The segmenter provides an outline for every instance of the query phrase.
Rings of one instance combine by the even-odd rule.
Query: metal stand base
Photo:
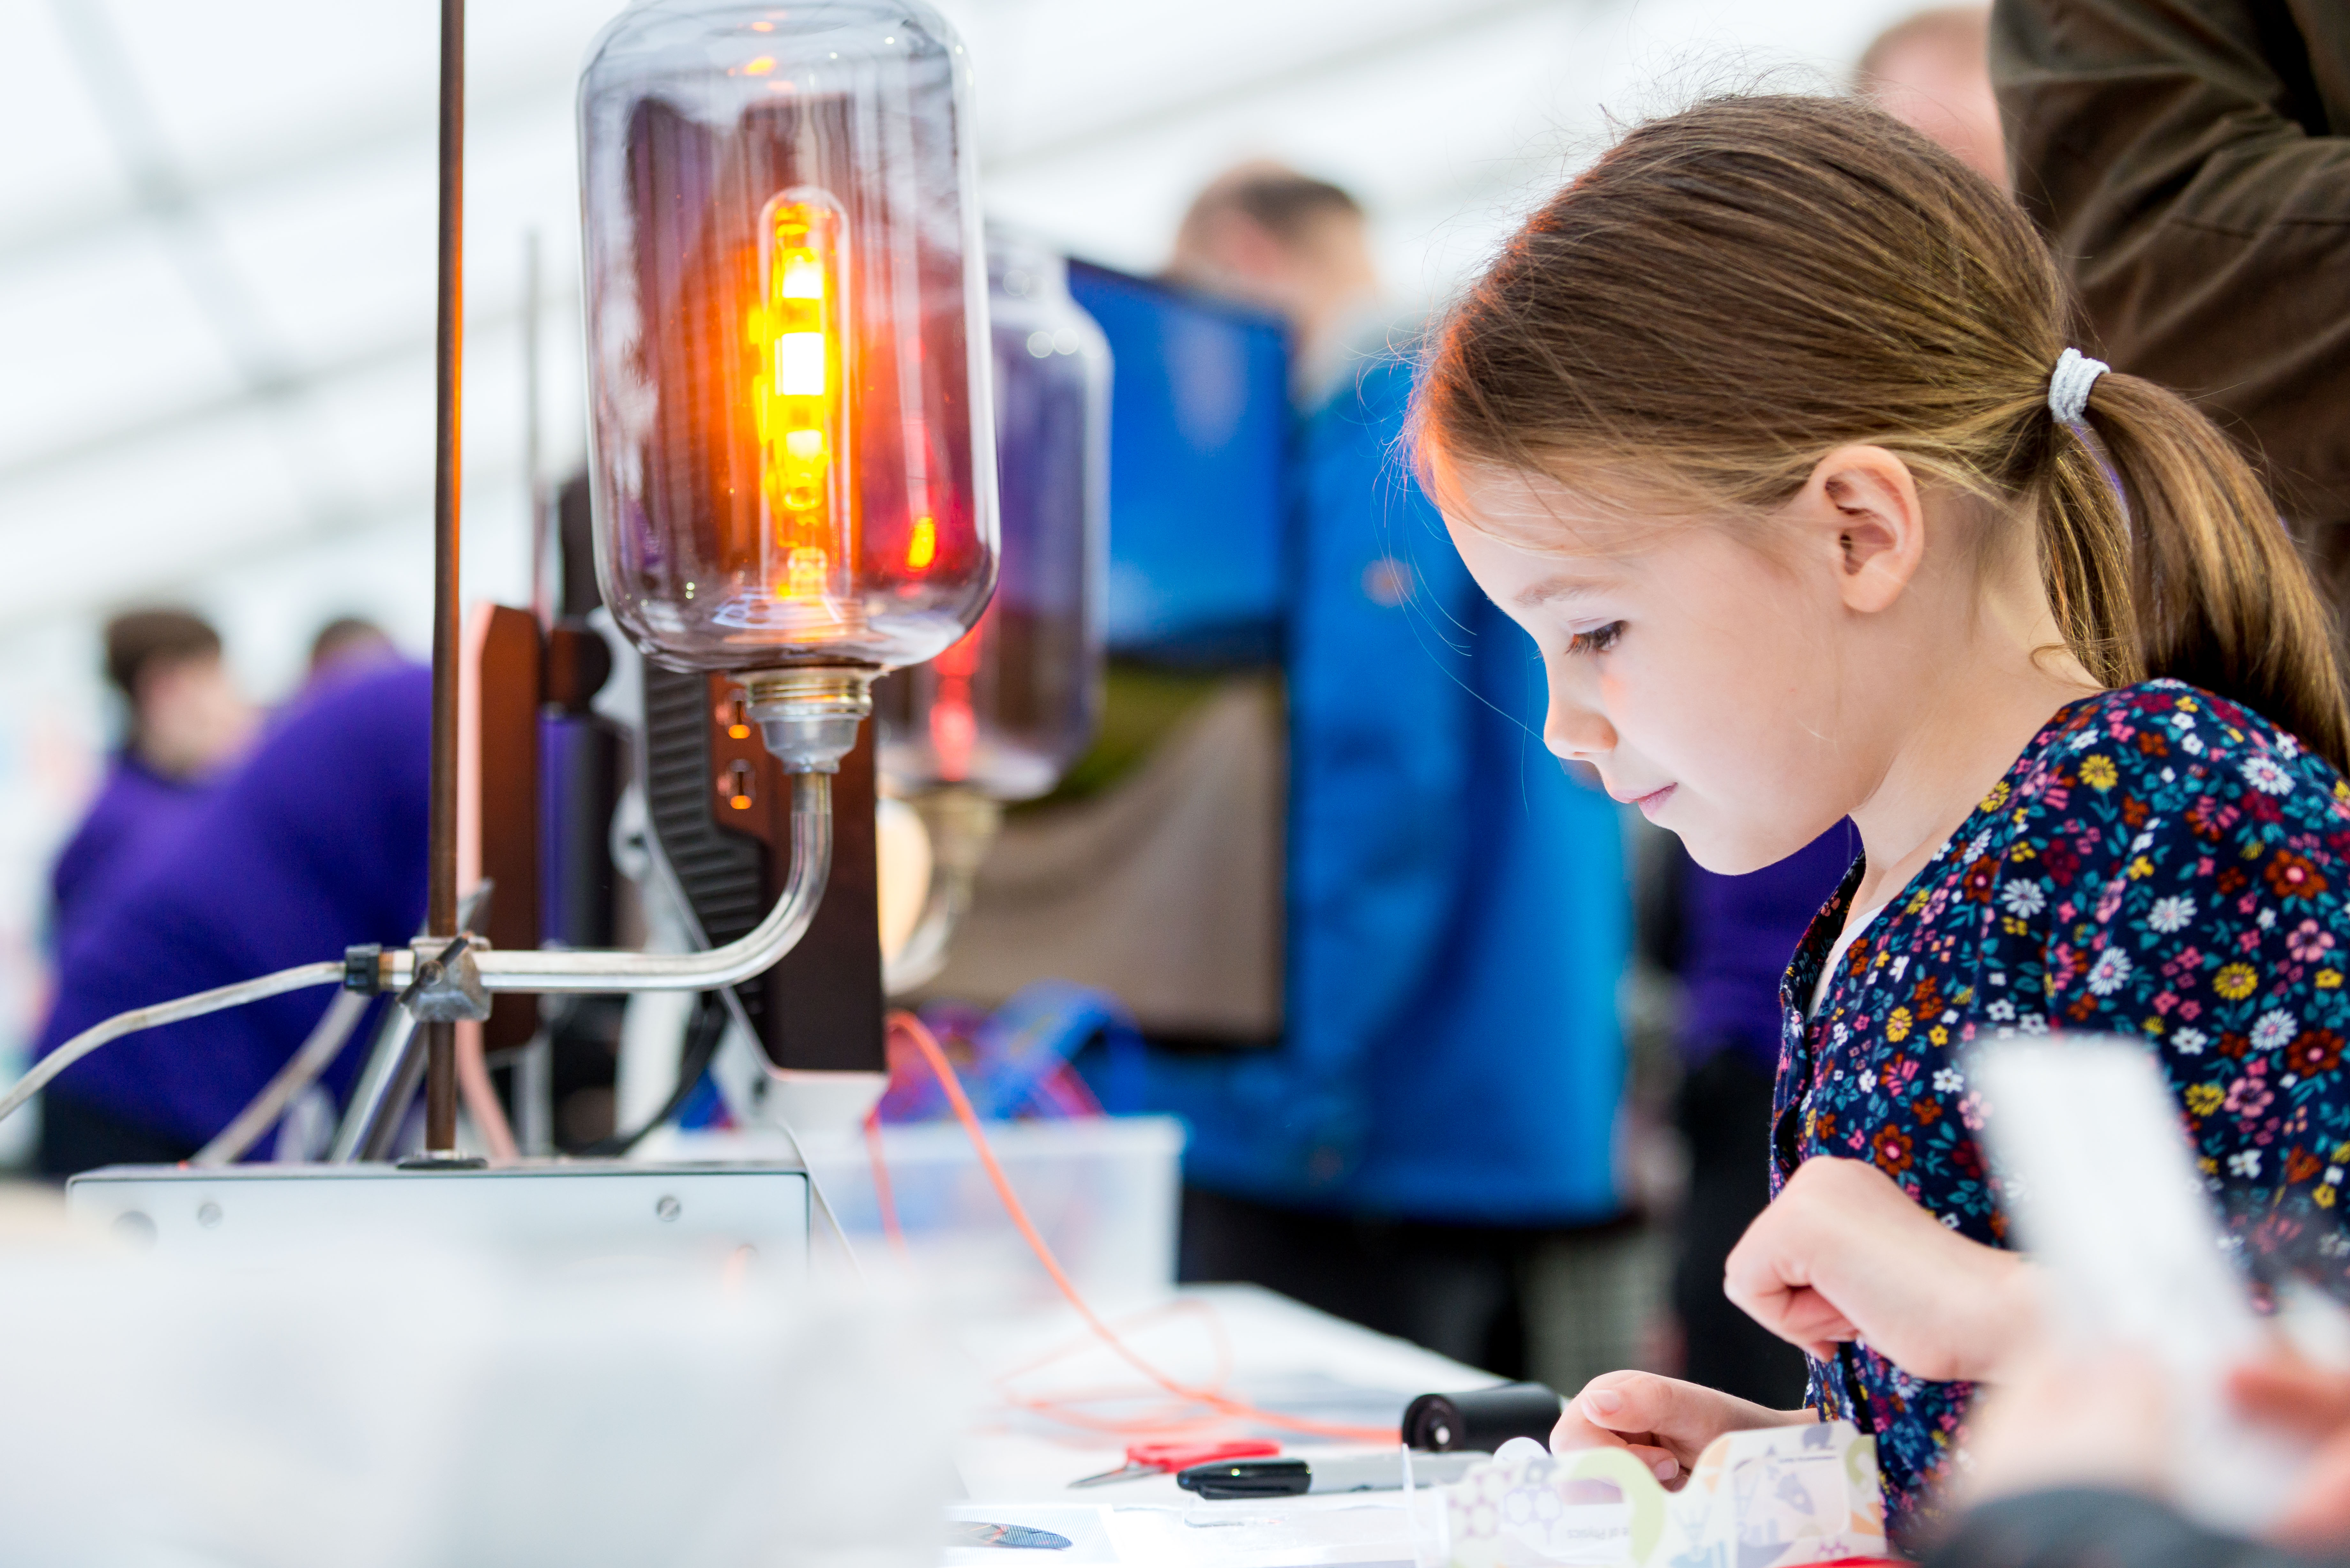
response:
[[[729,1258],[747,1254],[789,1279],[806,1275],[810,1235],[810,1189],[805,1169],[784,1161],[719,1167],[607,1161],[549,1161],[486,1168],[479,1161],[431,1160],[391,1166],[111,1167],[75,1176],[66,1187],[68,1211],[163,1253],[190,1257],[282,1259],[294,1265],[320,1248],[390,1242],[519,1256]]]

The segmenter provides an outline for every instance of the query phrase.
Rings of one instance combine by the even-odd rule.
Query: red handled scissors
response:
[[[1278,1456],[1281,1445],[1266,1439],[1244,1439],[1213,1443],[1158,1442],[1131,1445],[1126,1450],[1126,1464],[1120,1469],[1073,1481],[1071,1487],[1087,1487],[1157,1474],[1176,1472],[1198,1465],[1227,1460]]]

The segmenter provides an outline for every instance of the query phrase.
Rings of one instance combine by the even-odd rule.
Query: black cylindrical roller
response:
[[[1563,1410],[1563,1397],[1549,1386],[1530,1381],[1460,1393],[1422,1395],[1412,1400],[1403,1417],[1401,1435],[1407,1447],[1422,1451],[1470,1450],[1491,1453],[1511,1438],[1524,1437],[1546,1443]]]

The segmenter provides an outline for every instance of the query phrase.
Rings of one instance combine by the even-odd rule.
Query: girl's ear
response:
[[[1821,459],[1791,506],[1794,521],[1833,558],[1839,591],[1847,607],[1858,613],[1877,613],[1891,607],[1915,576],[1924,557],[1926,528],[1925,512],[1914,477],[1904,461],[1880,446],[1853,445],[1835,449]]]

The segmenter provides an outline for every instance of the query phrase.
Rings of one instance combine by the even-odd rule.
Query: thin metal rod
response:
[[[199,1151],[189,1163],[200,1168],[224,1166],[236,1162],[284,1116],[296,1097],[310,1087],[342,1051],[369,1002],[366,996],[347,991],[338,993],[296,1054],[267,1085],[223,1131]]]
[[[419,1033],[412,1030],[406,1053],[396,1065],[398,1070],[379,1113],[369,1127],[355,1159],[361,1162],[387,1162],[397,1153],[400,1137],[405,1127],[410,1107],[413,1105],[424,1073],[424,1054]]]
[[[441,0],[438,278],[433,675],[426,934],[445,939],[457,933],[457,711],[460,647],[460,535],[463,99],[464,0]],[[455,1153],[457,1093],[453,1030],[444,1023],[427,1025],[426,1151],[436,1155]]]
[[[532,1040],[514,1054],[514,1085],[517,1111],[515,1130],[523,1156],[536,1157],[553,1154],[552,1060],[552,1036],[544,1024]]]
[[[368,1152],[375,1146],[377,1127],[383,1120],[404,1115],[419,1074],[411,1064],[421,1064],[416,1021],[403,1007],[392,1006],[380,1023],[368,1060],[352,1092],[349,1104],[327,1158],[331,1164],[380,1157]]]
[[[428,1021],[420,1025],[424,1045],[425,1075],[426,1155],[454,1154],[459,1094],[454,1022]]]
[[[493,992],[598,993],[620,992],[716,990],[765,971],[802,939],[823,896],[831,866],[833,842],[829,774],[794,774],[791,867],[784,892],[756,927],[732,943],[699,952],[671,953],[601,950],[516,950],[486,949],[473,955],[484,987]],[[414,977],[415,949],[384,951],[379,971],[379,984],[386,990],[403,990]]]
[[[552,524],[545,485],[541,441],[541,265],[539,232],[534,228],[525,231],[522,351],[524,361],[524,472],[530,520],[532,608],[542,628],[551,628],[555,620]]]

